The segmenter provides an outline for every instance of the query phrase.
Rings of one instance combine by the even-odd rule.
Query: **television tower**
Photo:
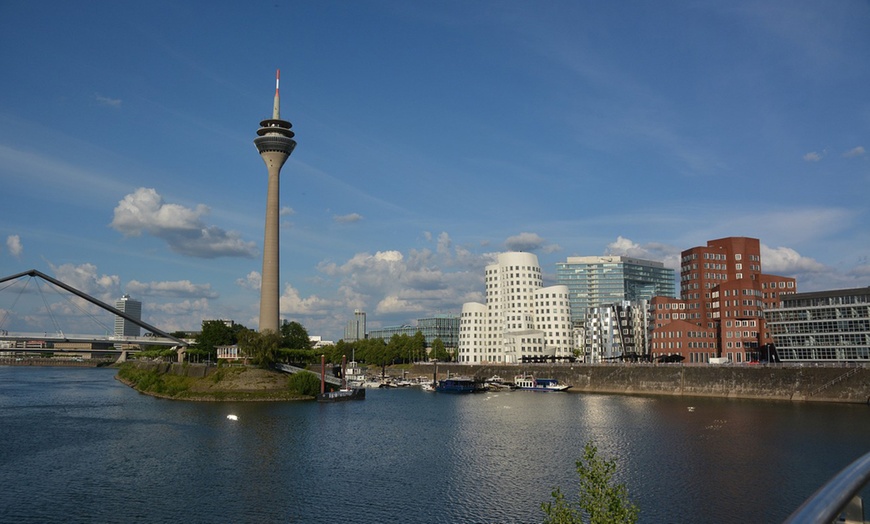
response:
[[[289,129],[292,127],[291,122],[280,119],[280,104],[279,91],[280,69],[276,73],[276,88],[273,107],[272,118],[261,121],[254,143],[267,167],[268,173],[268,183],[263,252],[263,260],[259,322],[258,330],[262,333],[267,329],[279,333],[279,181],[281,168],[296,146],[295,133]]]

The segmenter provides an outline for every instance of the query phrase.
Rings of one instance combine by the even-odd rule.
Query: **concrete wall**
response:
[[[511,382],[515,375],[528,371],[538,377],[552,377],[573,386],[570,391],[604,393],[703,396],[801,401],[863,403],[870,404],[870,367],[760,366],[741,365],[707,366],[618,364],[614,365],[550,364],[539,364],[515,366],[472,366],[438,363],[438,378],[444,378],[448,373],[485,379],[496,374]],[[433,376],[433,365],[417,365],[411,372],[416,375]]]

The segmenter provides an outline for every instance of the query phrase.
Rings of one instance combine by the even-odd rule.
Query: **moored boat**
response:
[[[569,385],[559,384],[558,380],[553,378],[536,378],[530,374],[516,375],[514,382],[516,389],[547,392],[550,391],[567,391],[571,386]]]
[[[456,377],[451,377],[443,380],[439,380],[435,389],[437,392],[448,393],[473,393],[485,391],[485,387],[482,383],[470,378]]]
[[[365,389],[363,388],[346,387],[333,391],[328,391],[317,395],[317,402],[334,402],[350,400],[363,400],[365,397]]]

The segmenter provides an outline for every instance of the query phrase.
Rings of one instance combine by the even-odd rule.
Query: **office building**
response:
[[[556,263],[556,275],[558,283],[568,287],[570,297],[571,317],[576,327],[582,327],[589,309],[630,301],[637,303],[650,300],[655,296],[675,296],[675,271],[658,262],[622,256],[586,256],[582,257],[568,257],[566,262]]]
[[[379,338],[388,341],[393,335],[406,335],[412,338],[418,331],[422,333],[426,340],[426,346],[430,348],[435,339],[440,339],[444,345],[446,349],[454,349],[458,346],[459,326],[459,318],[455,315],[438,315],[430,317],[417,319],[415,325],[390,326],[370,330],[367,335],[370,340]]]
[[[141,332],[140,326],[116,314],[114,322],[114,335],[122,337],[139,337]],[[120,299],[115,302],[115,308],[138,320],[141,320],[142,302],[134,300],[126,293]]]
[[[651,320],[653,327],[650,336],[650,349],[654,356],[679,355],[690,362],[708,362],[710,357],[727,357],[733,362],[745,362],[757,358],[759,346],[773,342],[765,323],[764,310],[777,307],[784,297],[796,292],[795,278],[763,274],[759,239],[744,237],[728,237],[707,242],[706,246],[690,248],[681,253],[680,301],[657,296],[651,303]],[[710,342],[710,333],[715,333],[714,342]]]
[[[351,342],[366,339],[366,312],[355,308],[354,313],[354,318],[347,323],[343,339],[346,342]]]
[[[773,348],[763,347],[759,353],[759,357],[772,359],[766,351],[774,349],[780,360],[784,362],[870,362],[870,287],[861,288],[792,294],[781,298],[781,306],[764,311],[765,318],[773,340]]]
[[[552,358],[566,358],[572,355],[573,346],[568,295],[568,288],[562,285],[543,287],[542,273],[535,254],[520,252],[499,253],[496,263],[485,267],[485,291],[486,303],[464,303],[461,314],[457,362],[470,364],[487,363],[514,363]]]

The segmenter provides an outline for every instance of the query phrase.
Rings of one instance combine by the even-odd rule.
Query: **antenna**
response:
[[[280,120],[280,99],[279,92],[280,72],[279,68],[276,72],[276,90],[274,99],[273,114],[272,119],[276,120]]]

